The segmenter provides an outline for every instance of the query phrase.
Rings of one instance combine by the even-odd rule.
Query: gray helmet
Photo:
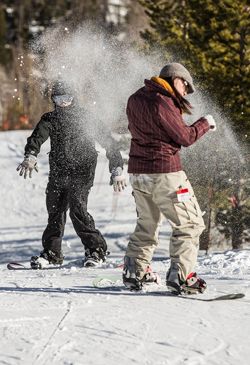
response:
[[[194,92],[195,90],[193,83],[193,80],[189,72],[182,64],[178,63],[170,63],[166,65],[165,65],[160,72],[160,77],[165,78],[171,77],[172,78],[176,78],[176,77],[184,79],[188,84],[188,92],[189,94]]]
[[[58,80],[59,81],[55,81],[53,85],[52,84],[51,97],[62,95],[72,95],[72,92],[67,88],[63,82]]]

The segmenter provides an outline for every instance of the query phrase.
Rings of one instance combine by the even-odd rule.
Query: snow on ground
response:
[[[145,293],[132,293],[123,289],[121,281],[121,268],[117,267],[122,260],[129,235],[135,226],[136,215],[130,187],[122,193],[114,194],[109,184],[108,164],[102,149],[100,152],[95,184],[91,192],[89,202],[89,211],[95,218],[97,227],[102,231],[108,243],[111,254],[105,268],[91,269],[82,268],[79,264],[84,253],[81,244],[74,231],[71,222],[67,223],[63,245],[65,256],[65,265],[60,269],[52,269],[41,271],[22,270],[18,271],[10,271],[5,267],[8,261],[20,261],[28,265],[29,257],[41,251],[41,236],[47,220],[44,193],[48,176],[47,153],[49,149],[49,143],[45,144],[39,157],[39,174],[34,173],[34,178],[26,181],[18,176],[15,166],[22,161],[24,142],[31,131],[0,132],[0,169],[1,173],[0,238],[1,245],[0,266],[0,364],[53,364],[78,365],[87,364],[104,365],[129,364],[162,365],[168,364],[175,365],[183,364],[194,365],[224,365],[249,364],[249,336],[250,320],[249,316],[250,250],[230,251],[199,257],[197,270],[208,283],[208,289],[203,295],[184,298],[167,296],[164,285],[165,274],[169,265],[168,244],[170,229],[165,221],[162,227],[161,242],[156,252],[152,266],[160,274],[163,284],[159,287],[153,287]],[[246,298],[231,301],[208,302],[200,300],[231,292],[243,292]],[[116,287],[99,289],[93,287],[93,281],[97,276],[116,277],[118,281]]]

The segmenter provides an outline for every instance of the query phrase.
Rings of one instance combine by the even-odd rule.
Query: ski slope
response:
[[[45,207],[45,191],[48,175],[47,153],[49,149],[49,143],[45,143],[39,156],[39,173],[34,172],[33,178],[25,180],[14,171],[23,158],[23,148],[30,131],[0,132],[0,169],[1,173],[0,236],[1,245],[0,258],[0,364],[18,365],[23,364],[108,365],[138,364],[149,365],[224,365],[249,364],[250,348],[250,305],[250,250],[219,252],[204,256],[201,252],[196,270],[208,282],[208,289],[203,295],[186,298],[168,296],[163,294],[165,274],[169,266],[168,247],[170,228],[165,221],[162,226],[160,245],[157,250],[152,265],[153,269],[159,273],[163,283],[161,287],[152,286],[146,293],[132,293],[123,289],[121,281],[117,281],[116,287],[96,289],[92,284],[97,276],[114,277],[120,278],[122,269],[118,267],[122,260],[129,235],[135,226],[136,214],[130,186],[122,193],[114,194],[109,184],[108,162],[105,157],[104,151],[100,148],[95,184],[90,194],[89,203],[89,210],[96,220],[96,224],[106,238],[111,254],[104,268],[90,269],[82,268],[80,262],[85,253],[69,219],[66,227],[63,248],[65,256],[65,264],[62,268],[39,271],[26,270],[8,271],[5,264],[10,261],[19,261],[26,264],[31,256],[41,251],[41,236],[47,221],[47,215]],[[200,300],[232,292],[243,292],[246,298],[230,301],[207,302]]]

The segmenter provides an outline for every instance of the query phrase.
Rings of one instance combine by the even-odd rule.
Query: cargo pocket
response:
[[[186,204],[186,208],[188,212],[190,220],[191,221],[195,223],[199,223],[199,222],[202,218],[202,214],[198,203],[195,197],[191,197],[190,201],[185,202],[184,204]]]
[[[179,202],[177,198],[172,199],[177,218],[177,221],[179,221],[179,225],[181,225],[189,223],[199,224],[200,223],[202,219],[202,215],[197,201],[196,198],[192,197],[191,196],[190,200],[183,202]]]
[[[181,225],[186,224],[189,220],[190,222],[190,217],[188,213],[188,210],[184,202],[179,202],[177,198],[173,198],[172,201],[174,209],[175,217],[173,217],[173,222],[177,225]]]

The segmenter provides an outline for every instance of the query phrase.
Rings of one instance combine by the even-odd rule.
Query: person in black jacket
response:
[[[46,191],[46,202],[48,213],[48,223],[42,237],[43,250],[40,255],[31,257],[31,267],[35,269],[41,269],[51,264],[63,264],[62,241],[66,219],[66,213],[68,209],[75,230],[85,248],[84,266],[96,266],[105,261],[107,250],[107,245],[103,236],[95,227],[94,220],[87,210],[88,195],[93,184],[97,159],[97,152],[95,148],[95,141],[99,142],[106,150],[106,155],[109,161],[109,169],[111,173],[111,183],[116,191],[124,189],[126,185],[125,179],[122,173],[123,165],[123,160],[115,142],[106,126],[92,118],[88,118],[87,113],[75,103],[73,94],[69,92],[61,82],[57,82],[53,85],[51,97],[55,106],[54,110],[43,115],[29,138],[25,147],[25,160],[16,168],[25,179],[29,173],[32,178],[32,170],[38,171],[37,164],[37,155],[39,154],[41,145],[50,137],[51,149],[49,156],[49,162],[50,168],[48,185]]]

